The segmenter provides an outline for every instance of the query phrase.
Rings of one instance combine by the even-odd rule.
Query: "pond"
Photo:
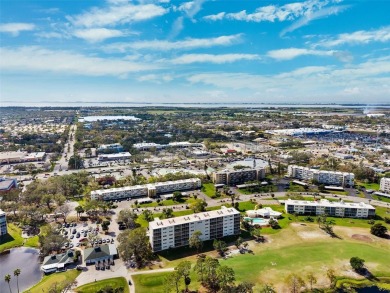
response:
[[[20,269],[21,273],[19,277],[19,288],[21,293],[35,284],[39,282],[42,277],[42,273],[40,270],[39,254],[39,250],[25,247],[11,249],[9,254],[0,255],[0,292],[2,293],[9,292],[8,283],[5,282],[4,277],[7,273],[11,275],[11,286],[12,292],[17,292],[17,288],[16,277],[14,277],[13,273],[15,269]]]
[[[381,291],[378,287],[374,286],[375,287],[369,287],[356,289],[356,292],[359,293],[382,293],[385,291]]]

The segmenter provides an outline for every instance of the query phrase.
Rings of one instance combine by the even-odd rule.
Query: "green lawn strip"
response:
[[[49,292],[51,288],[55,283],[60,284],[65,281],[72,281],[76,279],[81,272],[82,271],[74,270],[68,270],[68,271],[60,273],[56,273],[49,275],[44,276],[39,283],[38,283],[28,290],[24,291],[26,292],[31,293],[42,293]]]
[[[249,188],[236,189],[242,194],[249,195],[249,194],[262,193],[266,193],[275,192],[277,191],[277,187],[273,185],[268,185],[255,189],[257,188],[252,188],[252,190],[249,186]]]
[[[75,289],[77,290],[74,291],[81,293],[95,293],[101,289],[106,288],[104,287],[110,286],[113,288],[122,288],[124,289],[123,293],[129,293],[129,289],[127,281],[124,277],[118,277],[116,278],[112,278],[99,281],[86,284]]]
[[[37,235],[32,237],[31,237],[27,239],[26,240],[24,244],[24,246],[28,247],[32,247],[36,248],[39,247],[39,236]]]
[[[373,194],[371,195],[373,199],[384,202],[390,203],[390,198],[388,197],[380,196]]]
[[[302,276],[304,268],[309,271],[316,268],[320,268],[325,266],[330,267],[334,266],[339,261],[344,261],[348,263],[351,257],[357,256],[365,260],[371,272],[375,275],[377,274],[381,275],[390,273],[390,254],[388,249],[379,248],[369,245],[344,241],[330,243],[326,241],[322,242],[308,243],[303,243],[299,245],[294,245],[278,249],[274,249],[270,248],[252,255],[248,254],[242,255],[224,260],[223,264],[231,267],[235,270],[238,281],[250,281],[258,283],[258,277],[263,274],[267,274],[267,272],[271,270],[275,273],[274,278],[279,278],[283,279],[287,274],[294,272]],[[375,263],[375,266],[369,267],[369,263]]]
[[[380,184],[376,183],[369,183],[359,182],[355,185],[357,185],[365,187],[366,190],[369,190],[370,189],[378,191],[380,186]]]
[[[4,235],[0,237],[0,252],[9,249],[22,246],[24,242],[24,240],[21,235],[22,232],[20,228],[9,222],[7,226],[8,230],[8,234]]]
[[[215,185],[212,183],[206,183],[202,184],[202,186],[201,191],[206,194],[206,195],[210,197],[214,197],[215,195]]]
[[[164,273],[147,274],[135,275],[132,277],[134,281],[135,288],[137,293],[159,293],[164,292],[165,282],[166,277],[171,273],[169,272],[162,272]],[[188,289],[196,291],[200,286],[195,273],[191,269],[190,279],[191,277],[191,283]],[[185,289],[184,280],[180,284],[180,288],[181,290]]]
[[[151,207],[161,207],[166,206],[181,205],[179,204],[185,205],[190,204],[196,201],[194,198],[183,198],[183,199],[179,201],[175,201],[171,199],[160,201],[162,202],[158,203],[155,201],[151,203],[138,204],[140,208]]]

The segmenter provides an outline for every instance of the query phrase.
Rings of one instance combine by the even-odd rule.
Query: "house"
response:
[[[258,217],[267,218],[279,218],[283,215],[281,214],[283,213],[275,211],[271,208],[270,207],[266,207],[261,209],[255,210],[249,210],[245,213],[249,216],[248,217],[254,218]]]
[[[62,254],[50,255],[45,257],[43,261],[41,266],[41,270],[46,274],[50,273],[64,270],[67,265],[70,264],[74,263],[75,251],[71,249],[66,252]]]
[[[112,261],[118,254],[116,246],[113,244],[107,244],[103,245],[90,248],[85,249],[84,252],[84,259],[86,264],[95,264],[99,262],[108,261]]]

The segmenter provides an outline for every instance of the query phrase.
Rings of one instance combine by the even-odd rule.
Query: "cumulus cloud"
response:
[[[125,77],[130,73],[157,69],[157,65],[138,63],[120,59],[93,57],[67,51],[60,51],[50,50],[39,47],[23,47],[19,48],[1,48],[0,53],[2,57],[0,60],[0,68],[4,71],[20,71],[24,72],[28,71],[39,72],[51,72],[75,75],[96,76],[108,76]]]
[[[267,56],[277,60],[289,60],[302,56],[312,55],[321,56],[333,56],[335,51],[331,50],[328,51],[324,50],[313,50],[301,48],[288,48],[286,49],[272,50],[267,52]]]
[[[26,31],[31,31],[35,30],[36,26],[34,24],[28,23],[4,23],[0,24],[0,33],[7,33],[12,35],[13,36],[18,36],[21,32]]]
[[[200,48],[208,48],[218,46],[228,46],[236,44],[242,41],[242,34],[236,34],[234,35],[221,36],[213,38],[190,38],[179,41],[156,40],[148,41],[142,41],[127,43],[116,43],[105,46],[104,48],[106,51],[121,52],[125,52],[128,50],[148,50],[159,51],[182,50],[188,50]]]
[[[166,14],[168,10],[156,4],[144,4],[136,5],[122,1],[118,1],[104,8],[98,8],[96,7],[84,13],[73,16],[67,16],[67,18],[73,25],[88,28],[94,27],[111,26],[119,24],[125,24],[133,22],[146,20]]]
[[[94,28],[92,29],[80,29],[73,31],[73,35],[77,37],[85,40],[91,43],[95,43],[103,41],[107,39],[118,37],[122,37],[126,35],[125,33],[119,30],[114,29],[98,28]]]
[[[174,64],[180,64],[203,63],[212,63],[219,64],[230,63],[238,61],[249,60],[259,60],[261,56],[254,54],[222,54],[218,55],[208,54],[186,54],[179,57],[173,59],[170,61]]]
[[[390,41],[390,25],[376,30],[372,30],[368,31],[364,30],[357,31],[350,33],[345,33],[337,35],[336,37],[323,39],[314,46],[330,47],[334,47],[343,45],[347,44],[349,45],[362,44],[366,44],[374,42],[386,42]]]

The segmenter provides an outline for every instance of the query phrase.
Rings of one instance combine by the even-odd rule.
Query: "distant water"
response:
[[[137,120],[142,120],[133,116],[87,116],[79,119],[79,122],[91,122],[107,120],[132,120],[136,121]]]
[[[302,108],[368,108],[390,108],[390,104],[375,104],[371,105],[359,104],[279,104],[257,103],[139,103],[117,102],[44,102],[24,102],[4,101],[0,101],[0,107],[169,107],[200,108],[218,108],[222,107],[233,108]]]
[[[0,293],[5,293],[9,291],[8,283],[5,282],[4,277],[7,273],[11,275],[11,280],[10,284],[11,286],[12,292],[17,292],[17,288],[16,277],[14,277],[13,273],[15,269],[20,269],[21,273],[19,277],[19,284],[20,292],[22,292],[39,282],[42,277],[42,273],[40,270],[39,255],[39,251],[36,249],[24,247],[11,249],[9,254],[0,255]]]
[[[369,287],[356,289],[356,292],[359,293],[383,293],[387,291],[381,291],[379,288],[375,286],[376,287]]]

